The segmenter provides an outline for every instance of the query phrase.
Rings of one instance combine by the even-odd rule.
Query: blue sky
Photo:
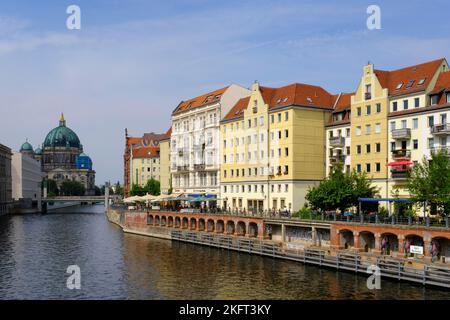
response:
[[[295,81],[320,85],[332,93],[354,91],[357,85],[363,65],[370,61],[379,69],[394,69],[446,56],[450,51],[450,25],[448,21],[449,1],[255,1],[215,1],[199,0],[185,1],[103,0],[4,1],[0,2],[0,142],[17,150],[27,137],[34,147],[42,143],[47,132],[58,124],[59,112],[64,112],[69,126],[77,132],[88,154],[93,158],[99,185],[107,180],[122,180],[122,160],[125,127],[133,136],[152,131],[165,132],[170,125],[170,113],[180,101],[232,83],[237,83],[247,87],[255,80],[266,86],[281,86]],[[381,7],[382,30],[369,31],[366,26],[366,7],[374,3]],[[82,16],[82,30],[66,29],[66,7],[72,4],[80,5]]]

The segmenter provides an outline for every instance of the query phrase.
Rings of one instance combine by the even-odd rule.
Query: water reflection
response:
[[[450,292],[386,280],[382,280],[382,290],[371,291],[366,288],[366,277],[303,265],[298,263],[273,259],[182,243],[125,234],[116,226],[106,221],[102,206],[66,209],[54,214],[5,217],[0,217],[0,299],[7,299],[438,299],[450,299]],[[82,273],[81,291],[66,289],[67,267],[73,264],[79,265]]]

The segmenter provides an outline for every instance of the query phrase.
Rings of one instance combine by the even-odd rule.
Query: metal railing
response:
[[[360,254],[344,251],[340,251],[334,256],[329,254],[324,250],[308,248],[302,250],[284,249],[278,244],[268,241],[221,235],[216,235],[200,232],[174,230],[171,233],[172,240],[210,246],[225,249],[243,252],[276,258],[289,260],[319,266],[354,272],[366,273],[369,267],[375,265],[380,268],[381,276],[400,280],[404,280],[424,284],[450,288],[450,268],[442,266],[434,266],[425,264],[423,268],[411,267],[407,265],[407,261],[403,259],[396,259],[386,256],[373,257],[373,259],[366,259]]]
[[[411,136],[411,129],[407,128],[402,128],[400,129],[393,129],[391,132],[393,140],[394,139],[409,139]]]

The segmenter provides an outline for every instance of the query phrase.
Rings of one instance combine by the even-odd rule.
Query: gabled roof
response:
[[[450,71],[446,71],[448,72],[441,72],[439,76],[433,89],[430,93],[431,94],[436,94],[441,92],[448,91],[450,90]]]
[[[272,88],[261,86],[259,87],[263,100],[268,106],[270,111],[290,106],[299,106],[332,110],[335,100],[334,96],[327,92],[326,90],[319,86],[297,83],[296,83],[278,88]],[[250,97],[246,97],[239,100],[224,118],[223,121],[241,118],[249,103]]]
[[[435,60],[420,64],[407,67],[393,71],[373,70],[383,88],[387,88],[390,96],[402,95],[422,91],[426,89],[435,73],[436,73],[439,67],[445,59],[441,58],[442,59]],[[422,84],[419,83],[420,80],[424,80]]]
[[[334,108],[333,112],[341,112],[345,110],[351,109],[351,97],[356,93],[352,92],[354,93],[341,93],[340,95],[336,95],[335,105]]]
[[[188,100],[184,101],[181,102],[173,112],[172,114],[174,115],[186,111],[206,105],[217,102],[220,100],[221,96],[229,87],[229,86],[210,92],[204,94]]]
[[[136,158],[148,158],[159,157],[159,155],[158,151],[160,150],[159,147],[141,147],[143,148],[133,149],[133,157]]]

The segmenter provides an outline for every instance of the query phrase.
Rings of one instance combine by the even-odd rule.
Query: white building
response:
[[[220,191],[220,154],[219,149],[220,145],[220,121],[240,99],[250,95],[250,90],[234,84],[224,88],[181,102],[172,114],[171,156],[170,154],[173,190],[174,194],[204,194],[218,196]]]
[[[41,209],[41,187],[43,176],[40,162],[28,156],[18,152],[14,152],[12,158],[12,197],[14,201],[19,202],[21,209]]]

